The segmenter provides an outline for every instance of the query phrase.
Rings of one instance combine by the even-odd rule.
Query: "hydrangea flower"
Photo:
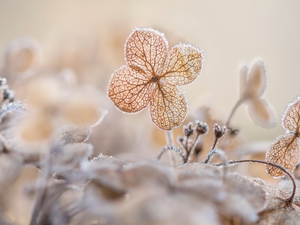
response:
[[[159,128],[165,130],[171,130],[181,124],[187,115],[188,103],[184,92],[176,86],[186,85],[194,81],[201,72],[203,59],[203,55],[201,50],[188,44],[180,43],[169,50],[167,41],[163,34],[155,30],[148,28],[136,28],[131,34],[126,42],[124,52],[127,65],[121,67],[115,71],[111,78],[108,91],[108,95],[114,103],[117,108],[124,112],[131,113],[139,112],[150,104],[150,115],[154,124]]]

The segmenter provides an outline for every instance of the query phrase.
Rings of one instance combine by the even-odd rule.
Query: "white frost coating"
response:
[[[129,36],[126,41],[124,47],[124,53],[125,61],[127,62],[126,56],[126,52],[127,44],[132,35],[137,31],[149,31],[154,33],[162,37],[166,45],[167,49],[169,48],[168,42],[164,34],[165,33],[162,33],[158,31],[151,28],[140,27],[139,29],[139,27],[135,27],[134,29]]]
[[[13,103],[9,103],[5,106],[3,108],[0,113],[0,122],[3,118],[3,117],[7,115],[8,113],[13,112],[27,112],[27,108],[26,104],[25,104],[21,102],[11,102]]]
[[[282,115],[281,120],[281,124],[284,129],[288,131],[285,127],[284,123],[284,119],[289,111],[290,111],[293,106],[300,101],[300,95],[296,97],[293,101],[288,104],[283,114]]]
[[[97,126],[102,122],[104,118],[108,113],[108,111],[107,110],[103,110],[101,114],[101,116],[96,123],[90,126],[92,128]]]
[[[269,119],[267,120],[261,116],[258,112],[260,110],[255,109],[254,101],[249,101],[248,104],[248,113],[253,123],[263,128],[271,128],[275,126],[276,126],[276,121],[274,112],[265,100],[261,98],[258,98],[254,100],[257,101],[258,101],[262,104],[260,106],[264,107],[263,111],[264,110],[267,112]]]

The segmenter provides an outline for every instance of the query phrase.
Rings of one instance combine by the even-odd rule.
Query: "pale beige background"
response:
[[[45,52],[45,63],[48,64],[57,55],[61,54],[59,49],[53,50],[61,40],[71,37],[78,40],[83,40],[82,45],[88,47],[91,40],[97,42],[99,46],[99,67],[104,69],[99,75],[107,77],[100,82],[106,82],[112,72],[124,63],[123,56],[123,46],[127,37],[135,26],[141,26],[152,27],[166,33],[171,44],[181,41],[190,43],[203,49],[205,54],[205,60],[204,69],[200,77],[190,86],[184,87],[192,109],[204,100],[195,100],[208,95],[215,99],[215,104],[228,114],[238,97],[238,67],[244,62],[249,62],[258,57],[265,60],[268,76],[268,87],[264,96],[272,104],[277,116],[277,127],[270,130],[261,129],[251,123],[247,116],[245,109],[241,108],[235,118],[236,124],[243,128],[249,140],[272,139],[283,131],[280,122],[280,117],[288,102],[294,99],[300,92],[300,75],[299,71],[300,59],[300,1],[262,0],[240,1],[242,0],[220,1],[212,0],[206,1],[142,0],[97,1],[61,0],[30,0],[24,1],[0,0],[0,50],[2,51],[7,41],[20,36],[31,36],[37,39],[43,47]],[[105,91],[106,83],[95,83]],[[120,37],[114,39],[114,35]]]

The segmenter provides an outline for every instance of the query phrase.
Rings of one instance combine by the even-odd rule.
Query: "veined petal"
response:
[[[202,68],[203,59],[203,55],[202,51],[198,48],[193,47],[193,46],[188,44],[180,43],[172,48],[169,53],[166,60],[162,74],[162,77],[168,82],[174,85],[185,85],[190,83],[195,80],[200,73]]]
[[[249,110],[249,115],[253,122],[257,125],[263,128],[270,128],[275,126],[276,125],[276,121],[274,113],[268,105],[266,101],[265,100],[260,98],[253,97],[248,100]]]
[[[150,113],[153,123],[158,127],[163,130],[171,130],[176,127],[178,127],[182,123],[185,118],[187,114],[187,110],[188,106],[187,104],[187,100],[183,91],[175,86],[167,83],[159,82],[155,88],[152,96],[150,102]]]
[[[300,126],[300,96],[298,96],[293,102],[289,103],[289,104],[286,109],[282,116],[282,124],[283,128],[289,131],[298,132],[299,132]]]
[[[125,57],[126,61],[129,66],[137,67],[141,69],[149,75],[158,74],[161,72],[165,59],[167,55],[168,48],[168,44],[166,39],[163,34],[155,30],[148,28],[136,28],[129,37],[126,43],[125,48]]]
[[[293,172],[299,160],[299,146],[296,135],[292,133],[287,133],[289,134],[284,134],[280,136],[273,142],[268,150],[267,149],[266,156],[266,161],[278,164],[282,166],[291,172]],[[274,177],[280,177],[286,174],[281,170],[272,166],[267,165],[266,167],[267,173]]]
[[[125,112],[134,113],[139,111],[146,107],[149,103],[150,99],[153,89],[153,83],[149,83],[149,78],[146,74],[140,73],[133,69],[128,66],[123,66],[116,71],[112,76],[109,86],[108,95],[114,103],[116,107]]]

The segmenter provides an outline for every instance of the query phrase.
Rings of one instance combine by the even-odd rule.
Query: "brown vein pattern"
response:
[[[150,103],[150,113],[152,120],[156,126],[164,130],[171,130],[181,124],[186,117],[188,105],[183,91],[174,85],[184,85],[190,83],[195,80],[200,73],[202,66],[202,54],[199,49],[187,44],[182,44],[176,45],[168,54],[168,44],[163,34],[151,29],[145,28],[136,28],[128,39],[125,48],[125,56],[128,66],[124,66],[117,70],[112,76],[109,86],[108,95],[117,107],[124,112],[132,113],[140,111]]]
[[[287,108],[283,116],[283,120],[282,125],[284,128],[285,129],[290,131],[297,132],[299,133],[300,121],[300,102],[298,98],[297,100],[287,107]]]
[[[202,68],[202,59],[203,57],[200,49],[194,47],[188,44],[180,43],[172,48],[170,52],[167,57],[162,76],[168,82],[175,85],[185,85],[190,83],[196,79]]]
[[[293,134],[292,133],[290,134],[284,134],[278,137],[271,145],[266,154],[266,161],[278,164],[284,167],[291,172],[293,172],[299,160],[299,146],[297,141],[297,137]],[[285,175],[283,171],[271,166],[267,165],[266,167],[267,173],[271,175],[271,176],[278,177]]]
[[[108,95],[114,103],[116,107],[117,107],[121,110],[126,112],[133,113],[140,111],[148,105],[151,95],[153,87],[153,83],[148,83],[148,78],[146,74],[139,73],[134,70],[128,66],[124,66],[117,70],[111,80],[109,86]]]
[[[145,71],[147,74],[152,75],[158,74],[162,69],[165,59],[167,55],[168,48],[168,44],[166,40],[162,34],[154,30],[150,29],[136,29],[131,35],[128,39],[125,48],[125,55],[126,61],[129,66],[136,66]]]
[[[152,120],[156,126],[165,130],[170,130],[175,127],[179,126],[185,118],[187,114],[187,101],[184,94],[182,90],[178,89],[176,86],[166,83],[161,83],[154,88],[153,96],[150,101],[150,113]]]

